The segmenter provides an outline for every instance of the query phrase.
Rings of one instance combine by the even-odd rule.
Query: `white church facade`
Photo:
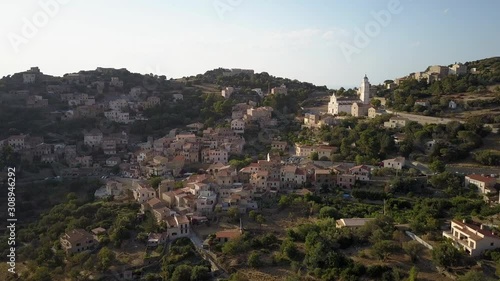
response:
[[[330,101],[328,105],[328,113],[333,115],[337,115],[343,112],[357,117],[362,116],[366,116],[368,112],[368,108],[370,107],[370,90],[371,86],[368,79],[366,74],[361,84],[361,87],[357,90],[358,97],[337,97],[334,93],[331,97]]]

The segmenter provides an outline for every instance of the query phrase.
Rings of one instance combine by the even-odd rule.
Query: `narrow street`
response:
[[[193,231],[191,230],[189,237],[189,238],[200,254],[204,259],[210,262],[212,267],[211,268],[212,272],[221,272],[220,278],[228,278],[229,276],[228,272],[217,262],[215,254],[203,248],[203,242],[201,238]]]

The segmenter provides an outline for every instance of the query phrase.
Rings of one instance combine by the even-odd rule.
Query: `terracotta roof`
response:
[[[302,169],[297,168],[295,172],[296,175],[305,175],[306,173],[306,171]]]
[[[496,179],[491,177],[487,177],[475,174],[470,174],[472,175],[467,175],[467,177],[473,180],[475,180],[487,183],[496,183]]]
[[[339,165],[333,166],[334,169],[341,172],[345,172],[349,170],[349,167],[347,165],[341,164]]]
[[[269,173],[268,171],[257,171],[255,174],[258,176],[262,176],[267,177]]]
[[[157,198],[156,197],[151,199],[146,203],[150,206],[150,207],[154,209],[156,208],[160,208],[165,206],[165,204]]]
[[[176,227],[177,225],[177,223],[174,217],[172,216],[168,216],[165,221],[166,221],[168,227]]]
[[[287,165],[287,166],[282,167],[282,171],[286,173],[295,173],[297,168],[296,166]]]
[[[81,243],[85,241],[90,239],[91,240],[93,239],[93,235],[83,229],[75,229],[68,232],[67,231],[63,237],[63,239],[64,239],[68,241],[72,244]]]
[[[364,165],[357,165],[359,166],[355,166],[351,168],[350,169],[350,170],[357,169],[363,169],[368,171],[370,170],[368,166]]]
[[[480,225],[473,223],[463,223],[462,221],[456,220],[451,221],[456,224],[462,228],[461,230],[465,232],[466,232],[472,236],[476,236],[476,240],[483,239],[477,233],[481,234],[486,237],[495,238],[500,240],[500,237],[494,234],[491,230],[485,229],[481,229],[481,225],[479,224]]]
[[[315,174],[328,175],[332,172],[331,171],[326,169],[316,169],[315,172]]]
[[[164,215],[165,214],[170,215],[171,210],[167,207],[163,207],[159,208],[153,209],[153,213],[154,212],[160,215]]]
[[[188,220],[187,216],[183,215],[179,216],[176,216],[177,220],[178,223],[181,224],[189,224],[189,218]]]
[[[150,233],[148,237],[148,240],[160,240],[166,235],[163,233]]]
[[[234,239],[239,237],[242,235],[239,229],[235,229],[231,230],[226,230],[220,231],[216,233],[216,238],[223,238]]]

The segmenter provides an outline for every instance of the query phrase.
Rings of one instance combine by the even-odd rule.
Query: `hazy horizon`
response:
[[[145,1],[46,0],[6,1],[0,3],[0,33],[2,34],[0,76],[10,75],[37,66],[46,74],[58,76],[82,70],[93,70],[98,67],[125,68],[135,73],[166,75],[169,79],[200,74],[219,67],[253,69],[257,72],[267,72],[272,75],[308,82],[333,88],[358,86],[365,73],[376,84],[417,71],[423,71],[427,66],[437,64],[445,65],[497,56],[500,48],[500,38],[496,29],[500,22],[495,14],[500,6],[499,2],[484,2],[483,6],[473,2],[444,0],[439,2],[402,0],[374,1],[315,1],[255,0]]]

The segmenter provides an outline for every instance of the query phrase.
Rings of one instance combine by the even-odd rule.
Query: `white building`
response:
[[[165,221],[167,225],[167,229],[168,237],[172,240],[183,237],[187,237],[189,234],[189,219],[184,215],[175,215],[167,218]]]
[[[485,251],[500,248],[500,238],[493,231],[482,225],[470,224],[463,221],[453,220],[451,223],[451,231],[443,231],[443,236],[453,241],[455,247],[462,249],[468,254],[473,257],[481,255]]]
[[[217,202],[217,195],[215,192],[211,191],[200,191],[198,196],[196,200],[196,210],[199,214],[204,215],[208,215],[212,213]]]
[[[401,117],[391,117],[389,121],[388,122],[384,122],[384,127],[389,128],[402,128],[406,126],[406,125],[409,121],[409,119]]]
[[[382,161],[383,163],[383,167],[386,168],[392,168],[397,170],[401,170],[405,165],[406,159],[403,157],[396,157],[396,158],[384,160]]]
[[[95,129],[91,131],[84,134],[84,144],[91,147],[97,147],[102,145],[103,135],[101,131],[97,129]]]
[[[128,112],[124,112],[113,110],[112,111],[108,111],[104,113],[106,119],[107,119],[114,122],[126,124],[130,123],[130,117]]]
[[[36,79],[36,74],[32,73],[23,73],[23,83],[26,84],[30,84],[35,83]]]
[[[221,149],[209,149],[204,151],[203,156],[203,162],[206,163],[218,163],[227,164],[228,162],[228,151]]]
[[[119,111],[128,106],[128,102],[124,99],[117,99],[109,102],[109,106],[111,110]]]
[[[285,95],[287,95],[287,87],[284,85],[279,86],[281,87],[275,87],[271,89],[271,94],[276,95],[280,94]]]
[[[450,101],[448,107],[451,109],[456,109],[457,107],[457,103],[454,101]]]
[[[119,77],[112,77],[110,82],[110,86],[117,87],[121,87],[119,88],[123,87],[123,81],[120,80]]]
[[[111,167],[113,167],[121,163],[121,161],[120,157],[114,156],[115,157],[111,157],[107,159],[106,160],[106,166]]]
[[[251,90],[256,93],[257,93],[262,99],[265,95],[261,88],[256,88]]]
[[[358,97],[337,97],[334,93],[331,97],[330,101],[328,105],[328,113],[333,115],[337,115],[343,112],[351,115],[352,105],[355,103],[367,105],[370,103],[370,90],[371,86],[368,79],[366,74],[361,84],[361,87],[357,90]]]
[[[136,201],[141,204],[146,202],[150,200],[151,199],[156,197],[156,194],[154,189],[149,187],[146,187],[140,184],[137,184],[135,189],[133,190],[133,194]]]
[[[231,121],[231,129],[236,133],[244,133],[245,126],[245,122],[241,119],[236,119]]]
[[[221,91],[221,95],[225,98],[230,98],[230,97],[234,92],[234,88],[232,87],[227,87]]]
[[[452,75],[462,75],[467,74],[468,71],[467,66],[461,63],[457,63],[453,65],[449,68],[449,74]]]
[[[465,185],[466,187],[470,185],[471,184],[476,186],[482,194],[487,194],[496,193],[496,191],[494,187],[496,184],[496,180],[495,178],[482,176],[480,175],[473,174],[465,176]]]

